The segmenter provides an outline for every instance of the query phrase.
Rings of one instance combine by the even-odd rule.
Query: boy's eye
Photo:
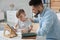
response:
[[[23,16],[18,16],[21,18]]]

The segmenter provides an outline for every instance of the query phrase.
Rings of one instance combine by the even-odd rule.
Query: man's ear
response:
[[[44,6],[42,4],[38,6],[38,8],[42,8]]]
[[[38,8],[39,11],[42,12],[44,8],[43,5],[39,5]]]
[[[37,6],[37,9],[40,10],[41,6],[39,6],[41,5]]]

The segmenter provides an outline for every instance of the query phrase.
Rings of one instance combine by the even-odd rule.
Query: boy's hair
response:
[[[42,4],[42,0],[30,0],[29,3],[30,6],[34,5],[32,6],[37,6]]]
[[[21,9],[16,13],[16,17],[19,18],[20,14],[24,13],[23,14],[26,12],[22,9]]]

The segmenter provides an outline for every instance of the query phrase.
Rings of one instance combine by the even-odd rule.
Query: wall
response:
[[[60,12],[60,0],[51,0],[51,8],[55,10],[56,12]]]
[[[12,3],[15,5],[14,10],[23,8],[26,12],[28,16],[28,17],[32,17],[32,14],[30,6],[28,4],[29,0],[0,0],[0,9],[5,10],[6,11],[10,9],[9,5]]]
[[[5,19],[4,16],[4,12],[0,10],[0,20],[4,20]]]

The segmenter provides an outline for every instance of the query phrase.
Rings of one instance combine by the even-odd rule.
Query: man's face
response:
[[[40,5],[38,6],[31,6],[32,8],[32,12],[35,14],[40,13],[42,10],[42,6]]]
[[[38,8],[33,6],[31,6],[32,8],[32,12],[35,14],[39,13],[38,12]]]

